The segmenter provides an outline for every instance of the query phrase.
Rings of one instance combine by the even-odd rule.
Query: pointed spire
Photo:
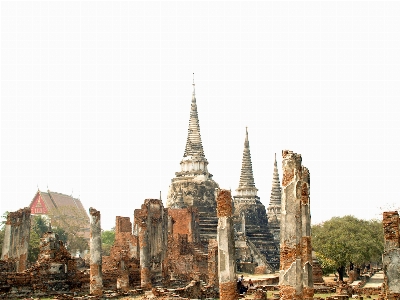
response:
[[[193,84],[192,82],[193,87],[192,98],[192,103],[194,100],[194,103],[196,99],[195,96],[195,89],[194,76],[194,72],[193,75]]]
[[[253,174],[251,158],[249,143],[248,136],[248,131],[246,126],[246,136],[244,144],[244,149],[243,153],[242,166],[240,180],[239,184],[239,188],[250,187],[256,188],[255,187],[254,178]]]
[[[273,175],[272,185],[270,201],[270,205],[281,205],[281,187],[280,183],[278,170],[277,166],[276,153],[275,154],[274,168]]]
[[[193,90],[191,106],[189,125],[187,141],[184,154],[184,157],[195,156],[204,158],[204,152],[201,139],[199,123],[197,108],[195,93],[194,72],[193,75]]]

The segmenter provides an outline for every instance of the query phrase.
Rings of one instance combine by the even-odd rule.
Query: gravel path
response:
[[[368,283],[363,287],[365,288],[376,288],[381,286],[383,282],[384,278],[384,276],[383,271],[378,271],[380,272],[375,273],[370,279]]]

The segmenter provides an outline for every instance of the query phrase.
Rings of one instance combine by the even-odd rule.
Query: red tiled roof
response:
[[[31,202],[30,207],[32,206],[38,196],[40,196],[44,203],[49,213],[55,215],[55,216],[60,215],[68,216],[68,219],[73,219],[78,220],[83,222],[85,228],[89,228],[90,223],[88,214],[84,208],[80,199],[75,198],[71,196],[56,192],[49,191],[45,192],[38,190]],[[85,232],[84,236],[89,234]]]

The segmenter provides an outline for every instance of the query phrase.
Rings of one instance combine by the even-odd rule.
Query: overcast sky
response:
[[[221,188],[234,190],[238,187],[246,125],[248,127],[255,182],[262,202],[267,206],[270,198],[274,156],[276,152],[281,179],[281,150],[287,149],[300,153],[311,174],[311,211],[313,224],[347,213],[363,219],[379,218],[382,211],[400,207],[400,157],[398,153],[400,121],[400,1],[332,1],[192,2],[188,1],[170,2],[28,1],[1,1],[1,214],[29,205],[38,188],[72,195],[81,199],[85,208],[93,207],[101,211],[103,229],[113,228],[116,215],[132,217],[134,209],[139,208],[146,198],[158,198],[161,190],[164,206],[170,181],[179,169],[186,142],[192,89],[192,73],[195,73],[196,92],[202,140],[210,171]]]

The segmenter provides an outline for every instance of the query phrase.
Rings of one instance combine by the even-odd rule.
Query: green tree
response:
[[[336,272],[336,269],[334,261],[328,258],[327,258],[323,255],[321,253],[315,252],[317,259],[320,264],[324,275],[327,275]]]
[[[5,231],[5,226],[7,218],[7,217],[9,213],[7,210],[2,216],[1,218],[0,227],[0,258],[2,254],[2,252],[4,239]]]
[[[326,258],[332,261],[333,265],[339,273],[339,280],[343,280],[345,267],[351,264],[360,265],[373,261],[380,261],[384,245],[382,223],[376,220],[367,221],[358,219],[352,216],[345,216],[343,217],[335,217],[321,224],[312,226],[312,243],[314,251]]]
[[[47,220],[43,217],[40,215],[34,215],[31,219],[31,223],[30,238],[28,250],[28,261],[32,263],[36,262],[37,260],[40,249],[40,240],[44,233],[48,232],[49,231],[49,227],[47,224]]]
[[[34,215],[31,219],[31,225],[30,238],[28,252],[28,261],[32,263],[37,261],[38,255],[40,251],[40,240],[46,232],[50,231],[50,227],[48,224],[49,220],[45,217],[40,215]],[[65,243],[67,242],[68,236],[64,229],[60,228],[52,228],[51,230],[58,235],[59,239]]]
[[[112,230],[108,230],[102,231],[101,237],[102,239],[102,247],[103,255],[110,255],[110,251],[112,246],[113,246],[115,239],[115,228],[110,229]]]

